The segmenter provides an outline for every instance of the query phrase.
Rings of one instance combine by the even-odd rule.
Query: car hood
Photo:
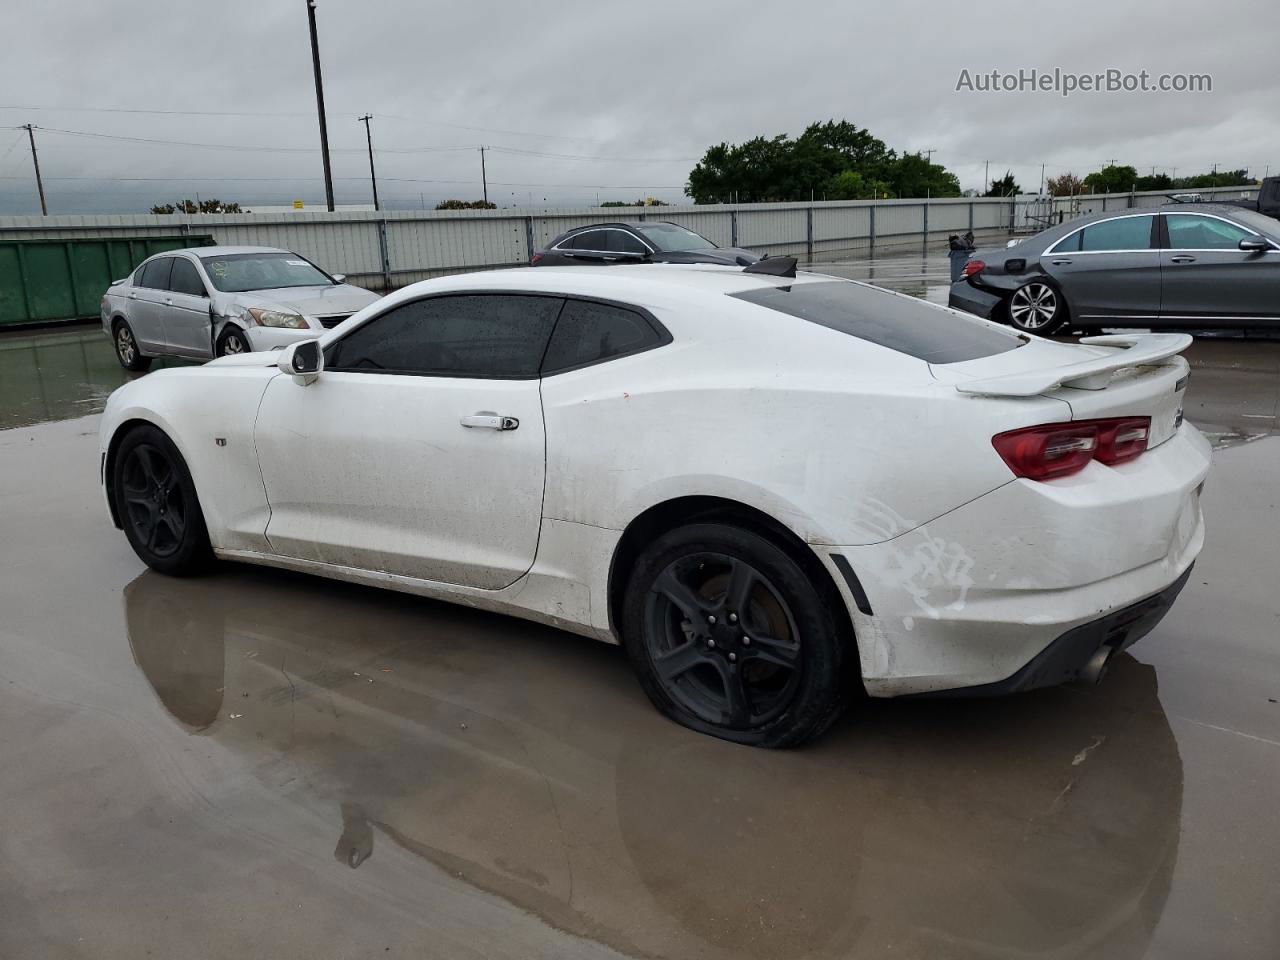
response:
[[[298,287],[260,290],[230,294],[231,301],[242,307],[285,307],[306,316],[321,316],[337,314],[351,314],[380,299],[379,295],[350,284],[342,284],[319,287]]]

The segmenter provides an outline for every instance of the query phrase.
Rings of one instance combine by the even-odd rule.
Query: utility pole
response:
[[[931,164],[932,153],[937,152],[937,148],[928,148],[918,151],[918,154],[924,154],[926,158],[926,162]]]
[[[34,169],[40,201],[42,215],[47,217],[48,213],[45,196],[34,137],[34,125],[29,123],[24,126],[28,133]]]
[[[373,201],[375,212],[380,210],[378,198],[374,160],[371,141],[370,121],[373,117],[367,113],[364,117],[358,118],[358,122],[363,122],[366,127],[366,132],[368,147],[368,152],[372,187]]]
[[[480,146],[479,148],[482,166],[482,177],[483,199],[486,204],[488,202],[487,193],[487,176],[485,162],[485,146]]]
[[[1044,194],[1045,174],[1045,165],[1043,162],[1042,164],[1039,193],[1041,196]]]
[[[329,212],[333,212],[335,208],[332,176],[324,101],[315,11],[316,4],[315,0],[306,0],[316,93],[327,207]]]
[[[989,189],[989,160],[984,160],[984,185],[983,194],[985,195]]]

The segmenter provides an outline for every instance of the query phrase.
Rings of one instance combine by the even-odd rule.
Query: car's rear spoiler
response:
[[[1105,389],[1115,371],[1125,368],[1155,363],[1181,353],[1194,341],[1189,334],[1123,334],[1087,337],[1078,342],[1084,345],[1122,348],[1098,357],[1071,364],[958,383],[955,388],[961,393],[991,396],[1026,397],[1038,395],[1062,386],[1093,390]]]

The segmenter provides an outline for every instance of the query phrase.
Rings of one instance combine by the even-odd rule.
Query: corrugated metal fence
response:
[[[0,239],[109,238],[212,234],[218,244],[271,246],[294,250],[366,287],[387,289],[446,273],[526,264],[531,254],[571,227],[611,220],[658,219],[682,224],[725,246],[739,246],[761,252],[793,255],[812,262],[916,249],[940,251],[948,235],[972,229],[981,241],[1003,236],[1018,226],[1019,201],[1011,199],[961,198],[767,204],[529,210],[264,214],[0,217]],[[1156,206],[1168,201],[1164,194],[1121,194],[1055,199],[1050,217],[1133,206]],[[1243,190],[1200,191],[1205,197],[1238,198]]]

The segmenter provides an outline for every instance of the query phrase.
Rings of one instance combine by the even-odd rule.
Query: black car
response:
[[[1223,205],[1176,203],[1157,208],[1098,213],[1073,220],[996,250],[981,250],[970,255],[961,280],[950,287],[949,306],[1005,323],[1028,333],[1047,335],[1064,328],[1089,329],[1121,327],[1161,328],[1266,327],[1280,321],[1280,230],[1275,221],[1256,212]]]
[[[732,247],[719,247],[707,238],[674,223],[662,221],[635,221],[602,223],[576,228],[559,236],[544,250],[535,252],[531,258],[531,265],[540,266],[643,261],[674,263],[709,263],[736,266],[746,266],[760,260],[760,256],[744,249]]]

